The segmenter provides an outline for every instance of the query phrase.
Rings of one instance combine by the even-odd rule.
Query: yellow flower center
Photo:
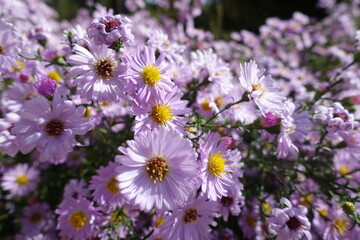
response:
[[[208,170],[213,174],[216,176],[221,177],[221,174],[225,172],[225,162],[226,160],[220,152],[216,152],[216,153],[210,155],[208,159]]]
[[[34,213],[30,216],[29,220],[30,218],[30,222],[35,223],[33,224],[38,224],[42,219],[42,215],[39,213]]]
[[[24,185],[28,183],[28,181],[29,181],[27,176],[26,175],[22,175],[16,178],[16,182],[20,185]]]
[[[12,67],[14,71],[15,72],[19,72],[24,68],[25,64],[23,62],[17,61],[16,62],[18,63],[19,67],[13,66]]]
[[[70,221],[72,227],[76,228],[78,230],[80,228],[84,227],[85,223],[86,225],[87,218],[86,214],[84,212],[80,211],[76,211],[69,217],[69,221]]]
[[[166,221],[162,218],[160,217],[155,220],[155,225],[156,227],[160,227],[162,225],[164,225],[162,224]]]
[[[161,73],[159,69],[153,66],[149,65],[143,68],[142,72],[141,72],[144,83],[149,85],[152,87],[154,87],[157,82],[159,82],[162,76],[161,77]]]
[[[310,203],[312,203],[314,199],[314,196],[311,194],[306,194],[300,198],[300,200],[299,204],[304,206],[306,207],[310,207]]]
[[[118,185],[117,187],[118,182],[115,178],[111,178],[107,183],[107,188],[110,193],[114,194],[118,194],[120,189],[119,189]]]
[[[188,208],[190,209],[186,209],[183,214],[182,219],[185,224],[189,223],[194,222],[197,220],[198,215],[198,211],[194,208]]]
[[[336,219],[334,224],[333,225],[333,226],[341,236],[344,236],[346,233],[348,229],[350,223],[348,219],[346,218],[338,218],[340,219]]]
[[[172,116],[171,114],[172,112],[169,106],[162,104],[158,104],[152,108],[150,114],[150,115],[154,121],[158,124],[162,124],[163,125],[168,121],[172,121]]]
[[[204,100],[206,101],[203,101],[202,105],[201,103],[202,108],[206,111],[210,111],[211,109],[210,105],[208,100]]]
[[[159,156],[151,158],[146,162],[146,171],[149,176],[154,182],[154,183],[163,181],[165,176],[167,173],[169,169],[169,168],[166,161],[163,157]]]
[[[326,217],[328,215],[328,211],[326,209],[320,208],[317,210],[322,217]]]
[[[103,101],[102,104],[103,102],[103,106],[110,106],[109,102],[107,101]]]
[[[91,115],[91,107],[89,106],[88,105],[85,109],[85,114],[84,112],[83,118],[89,118]]]
[[[61,77],[60,74],[54,71],[50,71],[48,74],[48,77],[52,79],[58,83],[61,81]]]
[[[215,103],[216,103],[218,107],[222,107],[224,104],[224,99],[220,96],[215,98]]]
[[[265,202],[263,204],[262,202],[262,207],[263,211],[266,215],[270,215],[271,211],[271,206]]]
[[[344,164],[340,166],[338,170],[339,174],[341,175],[345,175],[349,173],[350,171],[348,167],[346,166],[348,165],[344,165]]]
[[[262,88],[260,84],[254,84],[250,85],[252,86],[252,91],[262,90]]]

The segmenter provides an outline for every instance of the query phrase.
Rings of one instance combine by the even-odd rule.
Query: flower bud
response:
[[[34,86],[37,90],[38,94],[42,95],[43,96],[51,96],[53,95],[55,91],[57,86],[55,81],[52,79],[46,76],[42,75],[38,76],[35,76],[36,81],[34,84]]]
[[[345,213],[349,214],[353,213],[356,209],[354,204],[351,202],[345,202],[342,206],[342,208]]]

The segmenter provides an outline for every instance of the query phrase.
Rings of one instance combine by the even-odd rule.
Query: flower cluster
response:
[[[275,239],[282,240],[321,239],[358,239],[360,232],[360,125],[359,36],[360,8],[357,0],[341,2],[321,0],[318,5],[326,10],[327,16],[318,22],[297,11],[288,21],[269,17],[257,34],[242,30],[230,34],[225,42],[207,30],[196,28],[194,19],[200,15],[207,0],[154,0],[148,9],[149,0],[125,0],[129,15],[119,14],[96,3],[93,12],[82,9],[73,21],[56,21],[57,13],[39,0],[0,1],[0,159],[0,220],[0,236],[9,239],[158,239],[181,240],[216,239]],[[159,8],[179,13],[153,17],[149,9]]]

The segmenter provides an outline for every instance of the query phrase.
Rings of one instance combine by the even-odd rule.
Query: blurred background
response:
[[[196,27],[212,30],[212,23],[214,18],[221,18],[216,22],[220,24],[224,32],[236,31],[244,29],[254,32],[258,31],[259,26],[265,23],[266,18],[275,16],[284,19],[289,19],[296,10],[314,18],[321,19],[325,14],[323,10],[316,7],[317,0],[207,0],[207,4],[203,11],[202,16],[196,18]],[[76,14],[79,8],[86,7],[86,2],[90,0],[43,0],[58,11],[60,19],[72,19]],[[109,8],[113,8],[116,13],[129,13],[125,7],[124,0],[101,0],[93,2],[97,2]],[[156,6],[151,6],[153,11],[159,11]],[[146,0],[150,5],[152,0]]]

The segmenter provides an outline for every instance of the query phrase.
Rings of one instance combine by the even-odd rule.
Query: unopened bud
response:
[[[39,94],[43,96],[51,96],[53,95],[55,91],[57,86],[55,81],[52,79],[46,76],[42,75],[38,76],[35,76],[36,81],[34,84],[34,86]]]
[[[354,204],[351,202],[345,202],[342,206],[342,208],[345,213],[349,214],[353,213],[356,209]]]

